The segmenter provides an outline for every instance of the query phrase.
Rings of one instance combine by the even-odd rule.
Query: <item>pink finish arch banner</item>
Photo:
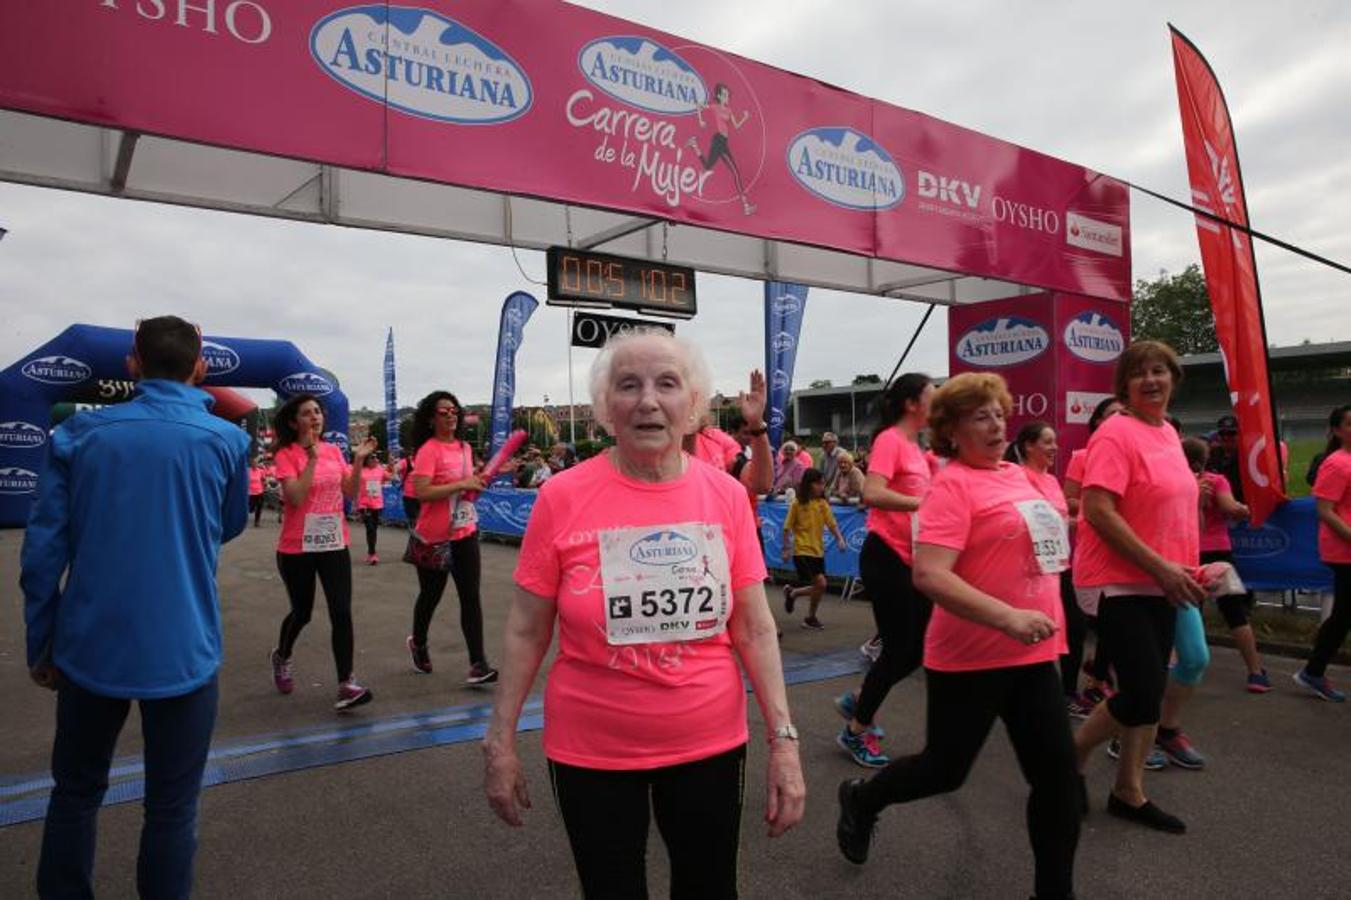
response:
[[[629,213],[1115,300],[1129,298],[1129,205],[1126,185],[1095,172],[919,114],[607,15],[547,0],[428,0],[416,6],[346,4],[327,0],[68,0],[60,3],[9,3],[0,8],[0,107],[127,130],[371,171]]]

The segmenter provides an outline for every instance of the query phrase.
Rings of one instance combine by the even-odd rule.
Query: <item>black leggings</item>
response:
[[[1060,670],[1063,693],[1067,696],[1076,696],[1078,692],[1079,671],[1082,664],[1087,625],[1085,616],[1078,604],[1072,580],[1072,573],[1068,570],[1061,573],[1060,588],[1063,609],[1066,626],[1067,653],[1060,657]]]
[[[249,509],[254,515],[254,527],[260,526],[260,521],[264,506],[264,494],[258,494],[249,496]]]
[[[451,543],[452,571],[446,572],[418,568],[419,593],[416,600],[413,624],[413,639],[418,646],[425,646],[432,617],[443,596],[449,578],[453,577],[460,602],[461,626],[471,664],[486,664],[483,639],[483,619],[480,596],[481,562],[477,532]]]
[[[1325,563],[1332,569],[1334,578],[1334,598],[1332,614],[1321,625],[1316,636],[1313,650],[1305,666],[1306,673],[1317,678],[1323,676],[1329,662],[1339,649],[1351,630],[1351,564]]]
[[[871,725],[878,709],[893,686],[918,668],[923,659],[924,638],[932,607],[931,601],[913,587],[911,570],[883,539],[870,531],[865,540],[860,555],[859,568],[872,607],[878,634],[882,637],[882,652],[866,673],[855,709],[855,717],[862,725]]]
[[[381,520],[381,509],[365,508],[360,511],[365,528],[366,539],[368,550],[368,555],[375,556],[379,524]]]
[[[1056,666],[1048,662],[1033,665],[957,673],[926,670],[927,698],[927,741],[922,753],[894,760],[861,788],[857,795],[864,810],[876,813],[890,805],[954,791],[962,786],[997,718],[1002,719],[1023,775],[1031,790],[1026,803],[1026,820],[1035,860],[1035,893],[1038,898],[1066,898],[1072,895],[1074,857],[1081,828],[1074,747]]]
[[[737,897],[737,870],[746,752],[745,744],[727,752],[695,762],[648,770],[620,771],[587,769],[548,761],[555,800],[564,820],[585,900],[641,900],[648,897],[645,856],[650,817],[654,817],[670,858],[672,900],[719,900]]]
[[[421,502],[415,497],[404,495],[402,498],[402,504],[405,515],[406,525],[410,530],[416,527],[420,509]]]
[[[1107,702],[1112,716],[1124,726],[1133,727],[1158,724],[1178,617],[1177,608],[1164,597],[1150,596],[1101,597],[1098,616],[1100,646],[1106,648],[1116,675],[1117,692]]]
[[[1232,630],[1249,624],[1248,611],[1256,600],[1250,591],[1244,594],[1226,595],[1217,598],[1216,603],[1227,626]],[[1235,563],[1232,551],[1221,550],[1217,551],[1201,551],[1200,560],[1203,565],[1212,562],[1222,562]]]
[[[301,630],[310,622],[315,599],[316,579],[322,584],[332,627],[332,649],[339,683],[351,679],[354,653],[354,637],[351,607],[352,601],[351,557],[347,547],[340,550],[312,553],[276,553],[278,569],[288,594],[291,610],[281,623],[277,649],[280,656],[289,659]]]
[[[720,159],[724,161],[733,176],[737,193],[744,199],[745,193],[740,170],[729,148],[727,136],[721,133],[715,133],[711,139],[709,152],[707,157],[695,150],[705,171],[711,170]]]

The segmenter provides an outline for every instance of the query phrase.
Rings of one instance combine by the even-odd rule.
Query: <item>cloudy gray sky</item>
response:
[[[1338,261],[1351,262],[1351,115],[1351,5],[1343,0],[1089,3],[984,0],[904,3],[801,0],[657,3],[634,0],[594,0],[582,4],[977,130],[1182,198],[1188,191],[1166,22],[1171,21],[1199,45],[1217,72],[1232,109],[1253,226]],[[507,249],[146,204],[0,184],[0,226],[11,230],[0,246],[0,366],[8,365],[73,322],[127,326],[140,316],[171,311],[201,322],[210,334],[291,338],[317,362],[338,374],[355,407],[381,405],[381,363],[386,325],[395,325],[402,402],[444,385],[471,403],[489,399],[499,302],[510,290],[528,289]],[[910,303],[814,289],[808,303],[794,386],[822,378],[844,383],[863,371],[887,375],[924,310]],[[1258,257],[1270,339],[1278,344],[1351,339],[1351,278],[1259,243]],[[704,346],[724,391],[733,391],[761,361],[759,282],[701,275],[699,316],[679,329]],[[1134,270],[1137,278],[1178,271],[1199,259],[1191,216],[1135,192],[1132,197]],[[543,305],[528,327],[518,369],[518,403],[567,402],[566,313]],[[941,310],[935,314],[906,367],[942,374],[946,369],[946,325]],[[576,396],[583,402],[591,351],[574,352]],[[523,251],[520,260],[531,277],[543,278],[543,254]]]

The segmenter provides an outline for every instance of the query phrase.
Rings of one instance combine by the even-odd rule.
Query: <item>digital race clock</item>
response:
[[[695,272],[692,268],[561,247],[552,247],[547,250],[547,278],[549,303],[559,305],[608,306],[632,309],[658,316],[689,318],[697,313]]]

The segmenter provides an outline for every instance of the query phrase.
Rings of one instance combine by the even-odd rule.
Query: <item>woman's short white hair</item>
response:
[[[697,346],[660,328],[638,328],[610,338],[592,363],[588,381],[594,419],[607,431],[613,433],[613,424],[609,417],[608,400],[614,359],[617,352],[630,344],[640,341],[664,341],[674,350],[681,363],[681,370],[694,396],[694,406],[691,411],[694,421],[688,430],[693,431],[704,419],[712,392],[712,373],[704,356]]]

